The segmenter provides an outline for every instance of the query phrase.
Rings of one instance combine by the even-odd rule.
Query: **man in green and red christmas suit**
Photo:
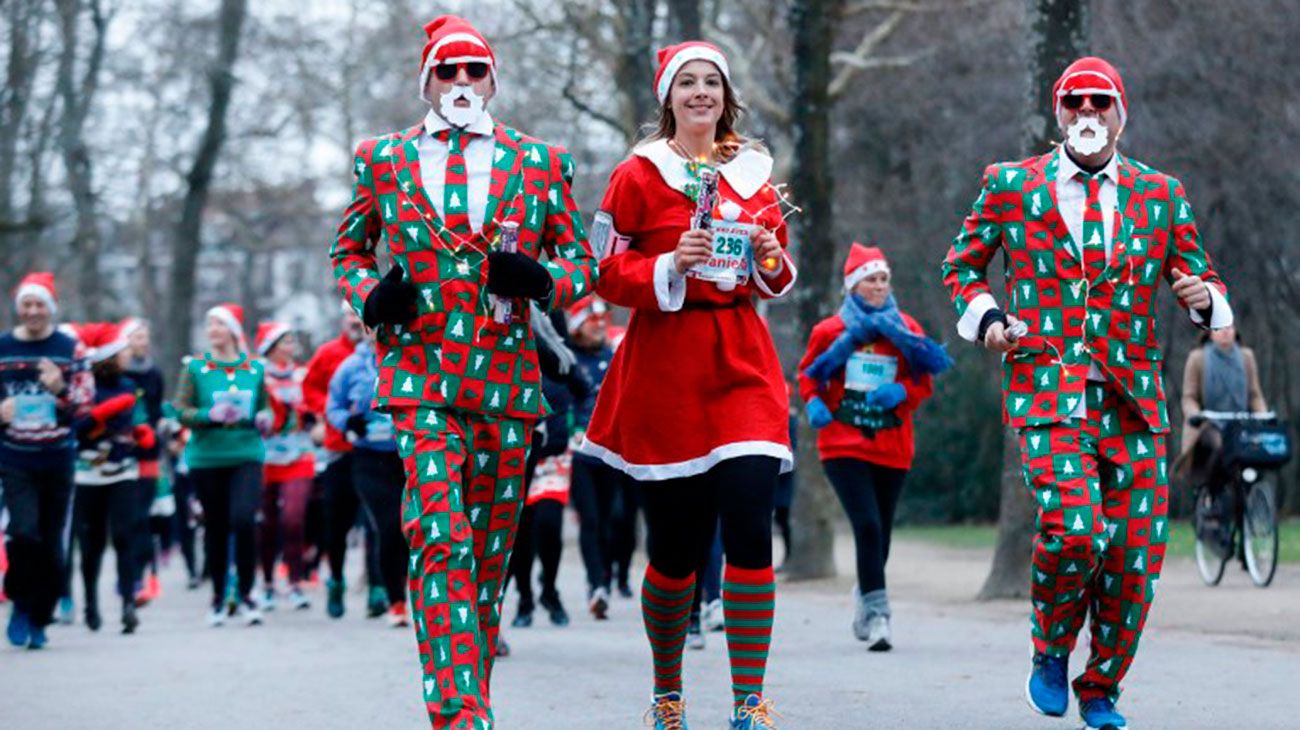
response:
[[[498,631],[501,587],[520,512],[527,449],[534,423],[546,413],[535,348],[528,322],[528,299],[547,309],[562,308],[594,291],[596,268],[570,188],[574,166],[567,152],[495,123],[484,107],[496,92],[496,62],[489,44],[466,20],[445,15],[427,25],[420,80],[421,95],[432,107],[421,125],[360,144],[355,157],[356,187],[331,254],[343,293],[368,326],[376,327],[380,370],[376,406],[392,415],[408,479],[403,499],[403,524],[410,551],[410,604],[420,648],[425,702],[433,727],[474,730],[492,727],[489,684]],[[390,269],[381,279],[375,248],[382,239],[388,246]],[[498,245],[507,224],[517,224],[517,252]],[[512,301],[513,318],[494,315],[497,301]],[[548,262],[537,261],[544,248]]]
[[[1004,419],[1019,432],[1024,474],[1039,507],[1031,574],[1033,666],[1025,691],[1033,709],[1059,717],[1069,706],[1068,657],[1085,618],[1091,618],[1091,652],[1085,671],[1072,683],[1086,727],[1121,728],[1126,721],[1115,709],[1121,682],[1133,659],[1163,563],[1168,530],[1167,443],[1169,429],[1155,316],[1158,285],[1164,278],[1197,326],[1219,328],[1233,322],[1225,288],[1203,248],[1180,181],[1115,152],[1129,109],[1120,75],[1108,62],[1090,57],[1074,62],[1055,83],[1052,101],[1065,142],[1043,156],[987,167],[979,195],[943,263],[943,277],[957,306],[959,335],[1004,354]],[[986,268],[1000,249],[1006,263],[1006,301],[999,306],[986,280]]]

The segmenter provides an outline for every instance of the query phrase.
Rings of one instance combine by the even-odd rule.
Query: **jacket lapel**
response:
[[[485,240],[492,241],[499,223],[509,217],[511,212],[510,203],[518,193],[522,177],[521,173],[523,158],[518,139],[512,136],[505,125],[499,123],[494,126],[495,145],[489,192],[489,197],[481,230]]]
[[[1107,268],[1117,268],[1126,261],[1131,242],[1134,225],[1129,206],[1138,172],[1136,168],[1128,162],[1127,158],[1119,155],[1118,162],[1117,202],[1112,229],[1113,235],[1111,256]]]
[[[1057,186],[1057,178],[1059,170],[1059,150],[1045,155],[1046,163],[1045,167],[1046,185],[1049,195],[1050,203],[1042,218],[1055,238],[1064,241],[1067,254],[1076,260],[1081,262],[1079,245],[1073,239],[1059,209]]]
[[[449,246],[453,245],[451,237],[437,211],[428,199],[422,178],[418,147],[420,138],[424,131],[423,125],[419,124],[404,131],[391,148],[390,155],[399,192],[399,205],[406,201],[412,204],[429,229],[431,239],[436,236]]]

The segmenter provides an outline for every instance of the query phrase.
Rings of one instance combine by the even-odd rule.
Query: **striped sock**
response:
[[[762,697],[764,677],[772,632],[775,602],[775,582],[773,568],[743,569],[728,564],[724,568],[722,594],[725,622],[725,631],[731,668],[734,700],[738,707],[750,693]]]
[[[641,603],[646,632],[651,648],[654,667],[654,694],[661,695],[670,692],[680,692],[682,688],[682,657],[695,587],[695,573],[679,579],[667,578],[650,565],[646,571],[641,593]]]

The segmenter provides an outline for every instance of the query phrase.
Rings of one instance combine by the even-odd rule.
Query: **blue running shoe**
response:
[[[1079,711],[1084,723],[1085,730],[1120,730],[1126,727],[1126,719],[1115,708],[1113,701],[1107,697],[1101,697],[1080,702]]]
[[[756,694],[749,694],[741,705],[733,709],[729,727],[733,730],[776,730],[775,715],[771,700],[765,699]]]
[[[21,648],[27,646],[30,636],[32,627],[27,614],[14,606],[9,620],[6,633],[8,640],[13,646]]]
[[[343,580],[328,579],[327,584],[327,615],[332,618],[336,619],[341,618],[345,612],[344,596],[345,598],[345,585]]]
[[[648,725],[652,720],[654,730],[688,730],[685,715],[685,704],[680,692],[670,692],[660,695],[655,695],[652,699],[653,704],[646,714],[646,721]]]
[[[1031,707],[1036,711],[1046,716],[1061,717],[1067,712],[1069,697],[1069,688],[1067,679],[1068,669],[1068,657],[1057,657],[1039,653],[1033,656],[1033,667],[1026,683],[1026,698]]]
[[[29,650],[38,650],[44,648],[48,641],[44,627],[40,627],[33,625],[31,628],[28,644]]]

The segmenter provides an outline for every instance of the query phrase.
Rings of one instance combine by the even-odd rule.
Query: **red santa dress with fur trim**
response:
[[[755,309],[754,297],[773,298],[787,294],[797,277],[794,264],[787,252],[775,274],[764,277],[756,265],[748,280],[727,290],[714,282],[678,276],[671,259],[681,234],[691,227],[696,179],[687,163],[661,140],[644,144],[614,170],[591,237],[593,246],[605,246],[596,292],[607,301],[632,310],[627,332],[616,352],[601,389],[581,450],[640,481],[659,481],[704,473],[724,459],[759,454],[780,459],[785,472],[793,465],[788,430],[787,391],[771,336]],[[776,190],[769,184],[771,157],[749,147],[719,168],[717,219],[760,226],[774,232],[784,248],[787,234]]]

